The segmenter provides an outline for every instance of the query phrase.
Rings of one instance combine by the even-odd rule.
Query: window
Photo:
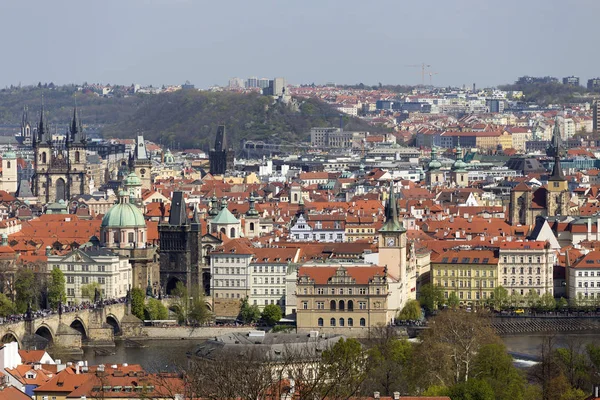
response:
[[[317,288],[317,294],[319,295],[323,295],[324,293],[324,289],[322,288]]]
[[[308,303],[307,301],[303,301],[302,304],[304,310],[307,310],[308,308]]]
[[[339,321],[339,326],[341,327],[345,326],[345,323],[344,318],[340,318]]]
[[[316,302],[317,306],[317,309],[322,310],[324,309],[324,302],[320,301],[321,302]]]
[[[101,284],[105,284],[105,277],[99,277],[98,280],[99,283]]]
[[[366,326],[366,322],[365,318],[361,318],[360,321],[360,325],[361,327],[365,327]]]
[[[348,311],[353,311],[353,301],[351,300],[350,299],[347,303],[347,307]]]
[[[352,327],[353,325],[353,318],[348,318],[347,323],[349,327]]]
[[[345,309],[345,302],[342,300],[340,300],[339,303],[339,310],[342,311]]]
[[[83,276],[82,279],[82,284],[88,284],[89,282],[89,277],[87,276]]]
[[[75,280],[73,276],[68,276],[67,279],[67,283],[71,283],[70,284],[74,283]]]
[[[366,293],[366,288],[359,288],[359,294],[361,295],[365,295]]]
[[[318,318],[318,325],[319,327],[323,327],[324,323],[323,325],[323,318]]]
[[[335,311],[336,309],[336,302],[335,300],[331,300],[330,303],[330,310],[331,310]]]
[[[99,265],[98,268],[98,272],[105,272],[105,266],[103,265]]]
[[[335,318],[331,318],[330,321],[330,326],[336,326],[336,320]]]
[[[366,302],[359,302],[359,309],[362,310],[366,309],[367,308],[366,306]]]

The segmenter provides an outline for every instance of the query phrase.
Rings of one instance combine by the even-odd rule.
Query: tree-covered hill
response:
[[[229,92],[211,92],[191,90],[183,90],[155,95],[138,94],[129,96],[101,97],[91,92],[82,92],[72,85],[56,87],[52,85],[41,85],[41,87],[9,88],[0,90],[0,125],[16,126],[20,123],[23,107],[28,105],[30,122],[37,124],[42,96],[49,123],[59,129],[66,128],[72,115],[73,105],[78,105],[84,124],[99,127],[103,137],[134,138],[137,132],[142,132],[147,139],[170,146],[181,148],[210,148],[213,144],[218,125],[226,125],[230,145],[239,150],[244,139],[262,140],[269,143],[298,143],[309,139],[307,134],[311,127],[340,126],[339,112],[329,105],[316,99],[300,99],[292,105],[273,103],[272,98],[254,93],[244,94]],[[343,116],[342,122],[344,129],[377,131],[381,129],[369,125],[357,118]]]
[[[131,137],[137,131],[141,131],[148,139],[168,145],[174,144],[182,148],[208,148],[212,146],[218,125],[225,124],[230,144],[239,149],[243,140],[247,139],[262,140],[272,143],[297,143],[308,139],[307,134],[312,126],[339,126],[339,112],[323,102],[311,99],[299,101],[299,107],[278,103],[272,104],[272,98],[253,93],[243,94],[229,92],[179,91],[146,97],[135,113],[125,120],[106,127],[103,131],[105,137]],[[375,129],[356,118],[343,117],[344,129]]]
[[[582,101],[586,93],[586,89],[581,86],[566,85],[556,82],[547,82],[545,83],[538,82],[534,83],[518,83],[499,86],[499,89],[509,91],[522,91],[524,96],[523,100],[545,106],[552,104],[563,104],[578,101]]]

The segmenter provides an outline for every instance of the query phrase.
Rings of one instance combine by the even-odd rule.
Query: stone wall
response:
[[[142,336],[133,338],[136,339],[206,339],[231,333],[246,333],[256,328],[249,327],[200,327],[196,328],[190,327],[178,327],[160,328],[162,327],[143,327],[141,331]]]

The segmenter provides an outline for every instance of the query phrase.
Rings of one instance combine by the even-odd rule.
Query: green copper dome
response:
[[[16,153],[11,150],[9,150],[3,154],[3,158],[8,159],[15,159],[17,158]]]
[[[102,220],[101,226],[111,228],[132,228],[145,227],[146,223],[142,212],[134,205],[128,202],[128,200],[124,200],[118,204],[112,206],[104,216]]]
[[[125,186],[141,186],[142,184],[140,178],[134,173],[136,172],[132,172],[126,177],[125,182]]]

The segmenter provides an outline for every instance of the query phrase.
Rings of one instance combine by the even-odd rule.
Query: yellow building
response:
[[[302,330],[363,330],[380,325],[386,325],[395,315],[397,309],[388,310],[388,277],[385,267],[373,266],[316,266],[303,266],[299,268],[296,291],[297,303],[297,329]]]
[[[483,150],[496,150],[500,145],[504,149],[512,148],[513,146],[511,133],[506,131],[494,131],[490,132],[476,132],[476,147]]]
[[[498,286],[498,265],[499,259],[497,251],[485,249],[472,249],[468,250],[449,250],[437,256],[431,260],[431,276],[433,284],[443,289],[446,300],[452,292],[456,293],[462,305],[473,305],[482,304],[488,299],[492,298],[493,289]]]

